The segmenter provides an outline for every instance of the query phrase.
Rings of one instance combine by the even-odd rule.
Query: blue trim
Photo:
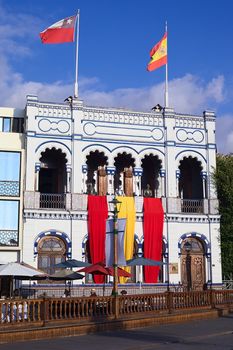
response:
[[[48,134],[50,135],[36,133],[36,135],[34,136],[30,136],[30,135],[26,137],[36,138],[47,139],[53,140],[51,139],[60,140],[69,140],[69,142],[72,138],[72,136],[71,135],[67,136],[60,136],[62,135],[58,136],[57,134]]]
[[[118,144],[120,143],[123,148],[125,144],[132,144],[132,141],[119,140],[113,141],[110,139],[102,138],[104,139],[98,138],[83,138],[82,141],[85,142],[103,142],[111,144]],[[157,146],[164,147],[164,143],[163,142],[159,143],[153,142],[154,143],[144,142],[139,142],[133,141],[134,145],[138,145]],[[112,135],[113,137],[116,135]],[[108,135],[111,136],[111,134]]]
[[[39,122],[38,123],[38,127],[41,132],[43,132],[47,133],[51,131],[56,131],[62,134],[67,134],[69,132],[70,128],[70,123],[69,125],[68,121],[61,119],[57,121],[51,121],[47,118],[43,118],[45,117],[41,118]],[[64,131],[64,132],[59,129],[59,124],[62,122],[66,123],[68,127],[67,131]],[[44,121],[48,122],[49,126],[50,127],[46,130],[43,130],[40,125],[42,121]],[[57,125],[56,126],[54,129],[53,124]]]
[[[82,152],[89,148],[94,147],[101,147],[105,149],[111,153],[111,150],[107,147],[102,144],[89,144],[89,145],[83,148],[82,151]]]
[[[186,233],[181,236],[178,243],[178,254],[180,257],[181,253],[181,249],[182,241],[188,238],[196,238],[202,241],[203,245],[204,243],[205,254],[207,257],[210,253],[210,243],[206,237],[205,235],[194,232],[189,232],[191,233]]]
[[[175,157],[176,160],[180,154],[181,155],[183,153],[189,152],[196,153],[201,156],[201,158],[205,161],[203,162],[207,163],[207,161],[205,157],[199,152],[193,150],[187,149],[185,150],[184,150],[178,153]]]
[[[157,148],[152,147],[148,147],[146,148],[145,148],[139,151],[139,154],[144,152],[148,150],[155,151],[159,152],[160,153],[164,156],[166,154]]]
[[[37,149],[36,147],[35,152],[37,152],[39,148],[43,145],[48,144],[46,143],[51,143],[51,142],[55,144],[60,144],[64,146],[69,152],[71,155],[71,151],[68,147],[68,146],[61,142],[57,141],[50,141],[52,140],[44,142],[37,146]]]
[[[48,236],[54,236],[62,239],[64,242],[66,246],[66,253],[67,257],[71,257],[72,245],[72,244],[69,238],[66,233],[58,231],[52,229],[50,230],[41,232],[36,238],[34,242],[34,255],[37,255],[38,253],[38,244],[40,240],[44,237]]]

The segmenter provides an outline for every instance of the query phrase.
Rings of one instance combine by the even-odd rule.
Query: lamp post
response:
[[[186,241],[183,247],[185,250],[187,254],[186,259],[186,266],[187,282],[187,288],[188,292],[190,291],[191,287],[191,259],[190,252],[192,248],[192,246],[190,242],[188,241]]]
[[[113,266],[114,270],[113,283],[113,289],[112,294],[115,298],[114,308],[115,318],[118,318],[119,309],[118,304],[118,230],[117,215],[119,211],[116,205],[120,205],[122,203],[117,199],[115,195],[114,198],[108,203],[113,205],[113,223],[114,243],[114,257],[113,262],[114,260]]]

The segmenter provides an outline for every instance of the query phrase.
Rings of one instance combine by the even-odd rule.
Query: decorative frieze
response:
[[[143,113],[117,110],[97,109],[84,109],[83,115],[83,119],[85,120],[116,123],[127,124],[135,124],[151,126],[163,126],[163,119],[160,112],[159,114]]]

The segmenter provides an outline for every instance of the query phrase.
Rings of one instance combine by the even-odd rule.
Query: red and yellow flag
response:
[[[154,46],[150,52],[150,55],[151,59],[148,65],[147,64],[147,69],[148,71],[152,71],[166,64],[167,64],[167,32],[166,32],[161,40]]]

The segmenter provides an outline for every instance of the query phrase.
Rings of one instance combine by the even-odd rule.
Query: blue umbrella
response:
[[[142,257],[137,257],[126,261],[127,266],[160,266],[164,264],[160,261],[158,261]]]
[[[89,263],[81,261],[74,259],[69,259],[71,260],[67,260],[63,262],[57,264],[53,267],[60,268],[68,268],[81,267],[85,267],[90,265]]]
[[[141,266],[160,266],[164,264],[160,261],[158,261],[142,257],[137,257],[126,261],[127,266],[140,266],[139,277],[140,283],[140,290],[141,288],[141,284],[142,268]]]

